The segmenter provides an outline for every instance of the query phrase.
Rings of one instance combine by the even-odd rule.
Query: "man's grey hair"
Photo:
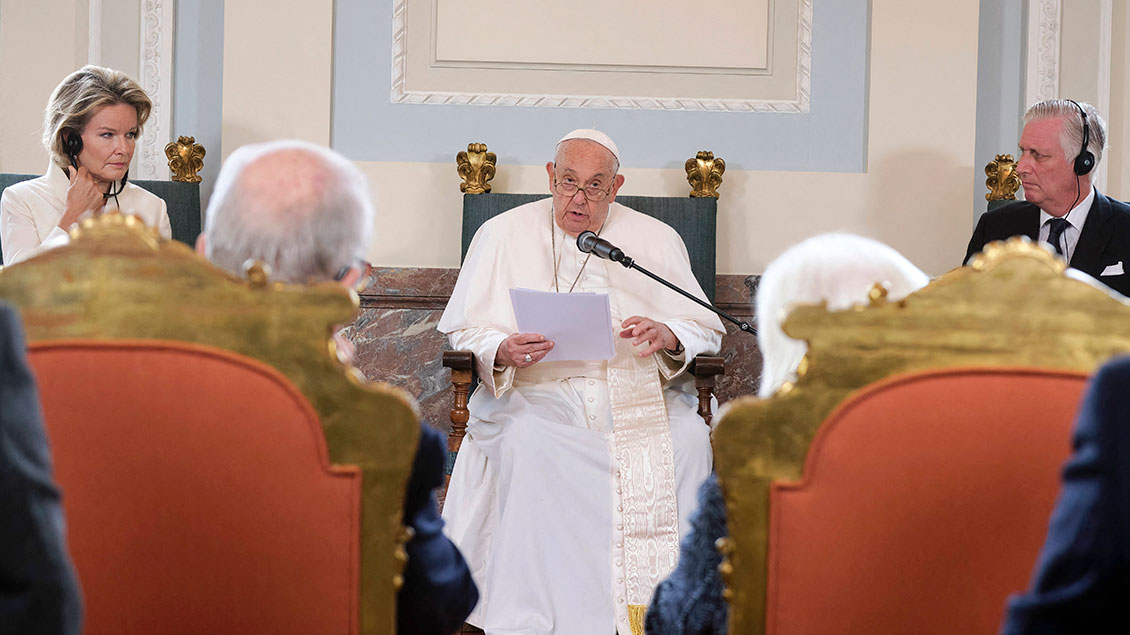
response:
[[[243,277],[246,264],[258,260],[271,267],[271,280],[293,283],[305,283],[335,279],[342,269],[362,261],[369,242],[375,213],[367,180],[352,162],[332,150],[306,142],[290,140],[244,146],[232,153],[223,164],[207,210],[204,231],[206,257],[216,265]]]
[[[1061,117],[1064,121],[1060,136],[1061,146],[1069,163],[1080,153],[1083,140],[1083,129],[1080,108],[1085,111],[1089,135],[1088,148],[1094,155],[1096,168],[1100,162],[1107,147],[1107,126],[1095,107],[1087,102],[1077,102],[1079,107],[1069,99],[1052,99],[1036,103],[1027,110],[1023,117],[1023,124],[1036,120]]]

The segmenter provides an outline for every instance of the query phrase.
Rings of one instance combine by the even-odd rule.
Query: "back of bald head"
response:
[[[270,266],[273,280],[296,283],[332,280],[340,270],[361,261],[369,241],[374,213],[367,182],[353,163],[330,149],[300,141],[281,141],[242,147],[229,156],[222,169],[207,211],[204,231],[206,256],[216,265],[242,276],[246,263],[260,261]]]

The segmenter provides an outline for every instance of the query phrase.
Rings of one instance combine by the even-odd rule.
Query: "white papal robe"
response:
[[[467,621],[493,634],[628,634],[656,586],[677,563],[679,536],[686,533],[698,486],[711,470],[709,431],[697,413],[697,397],[686,366],[696,355],[718,351],[724,327],[715,315],[638,273],[579,251],[574,240],[553,223],[549,197],[511,210],[484,223],[473,239],[449,303],[438,325],[456,349],[474,351],[481,383],[469,402],[471,417],[448,490],[443,514],[449,535],[463,551],[480,591],[480,603]],[[636,314],[666,323],[686,350],[677,357],[664,352],[640,359],[628,340],[616,337],[616,357],[606,362],[542,362],[525,369],[495,368],[495,354],[503,338],[518,332],[509,296],[510,288],[553,290],[555,254],[559,289],[608,294],[616,335],[621,321]],[[601,235],[652,271],[704,299],[690,268],[686,247],[675,231],[659,221],[614,202]]]

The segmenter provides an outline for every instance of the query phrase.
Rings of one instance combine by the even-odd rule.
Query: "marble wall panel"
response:
[[[448,413],[451,406],[449,373],[440,363],[442,351],[447,348],[446,340],[435,328],[458,275],[458,269],[424,268],[374,268],[367,288],[360,294],[361,306],[357,320],[343,331],[356,347],[355,365],[370,379],[388,382],[405,390],[419,401],[422,419],[446,433],[450,426]],[[726,375],[719,380],[717,395],[720,402],[755,392],[761,367],[761,357],[754,338],[728,323],[727,334],[723,339],[722,355],[726,362]],[[718,307],[739,319],[752,321],[751,301],[756,290],[757,276],[719,275],[717,282]]]

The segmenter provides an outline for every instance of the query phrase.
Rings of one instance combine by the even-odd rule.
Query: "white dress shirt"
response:
[[[1093,186],[1089,189],[1088,195],[1079,203],[1063,216],[1069,223],[1060,238],[1060,247],[1065,258],[1069,263],[1076,248],[1080,235],[1095,197],[1095,190]],[[1048,221],[1056,217],[1040,209],[1040,221],[1039,242],[1047,242],[1050,232],[1050,225]]]

